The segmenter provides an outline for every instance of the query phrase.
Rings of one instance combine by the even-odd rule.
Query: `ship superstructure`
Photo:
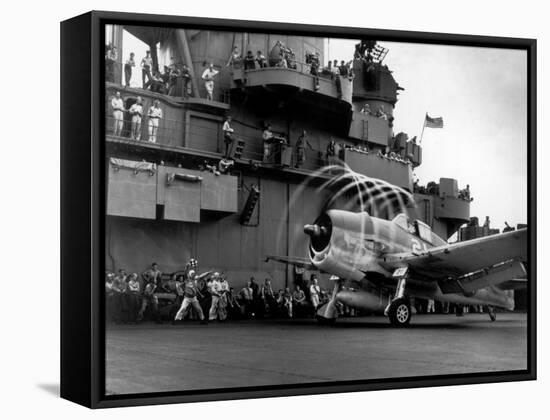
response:
[[[405,133],[394,133],[393,114],[401,88],[384,62],[387,51],[373,40],[359,40],[347,75],[328,71],[323,38],[215,31],[131,26],[111,26],[105,42],[118,47],[119,54],[114,60],[112,80],[106,82],[106,174],[107,184],[106,263],[109,269],[143,270],[150,262],[156,261],[165,273],[180,270],[190,258],[198,258],[201,269],[225,270],[230,280],[239,285],[252,276],[261,279],[271,277],[276,288],[292,283],[294,267],[265,261],[265,255],[307,255],[307,236],[303,234],[303,226],[319,213],[331,193],[317,190],[325,175],[320,175],[317,184],[309,179],[321,168],[337,161],[343,162],[355,172],[386,181],[412,193],[416,204],[409,203],[409,209],[443,238],[450,238],[470,217],[470,199],[461,194],[457,180],[444,178],[430,188],[417,188],[413,182],[413,169],[422,163],[422,147]],[[179,78],[170,94],[124,86],[123,30],[129,32],[149,46],[154,70],[188,65],[190,81]],[[130,138],[131,116],[125,113],[122,133],[114,133],[111,101],[118,91],[127,110],[141,97],[145,114],[156,99],[162,111],[155,142],[149,142],[147,120],[144,116],[140,140]],[[230,153],[231,169],[226,171],[218,165],[225,153],[223,122],[230,115],[234,138]],[[202,75],[210,63],[218,73],[214,78],[213,100],[209,100]],[[244,57],[249,53],[265,55],[265,66],[245,64]],[[263,133],[269,125],[275,139],[267,155]],[[140,63],[142,52],[136,52],[136,65],[132,77],[142,79]],[[301,135],[307,140],[302,160],[295,146]],[[241,58],[233,59],[235,45]]]

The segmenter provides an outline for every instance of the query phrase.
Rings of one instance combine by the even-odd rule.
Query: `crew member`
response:
[[[220,278],[220,274],[217,272],[215,272],[212,277],[211,281],[209,285],[209,289],[212,296],[212,300],[209,312],[209,321],[216,320],[220,303],[220,299],[222,295]]]
[[[315,274],[312,274],[311,277],[310,294],[310,298],[313,308],[314,317],[316,314],[316,312],[320,302],[320,297],[321,291],[317,278]]]
[[[131,51],[129,58],[126,62],[124,67],[125,81],[125,86],[129,88],[132,74],[132,68],[135,67],[135,58],[134,60],[135,54]]]
[[[295,312],[298,313],[298,317],[303,312],[302,309],[305,306],[306,302],[306,298],[305,294],[301,288],[300,285],[296,284],[295,289],[292,295],[293,307],[295,308]]]
[[[121,136],[123,125],[124,120],[123,119],[123,112],[125,111],[124,104],[120,92],[117,91],[115,96],[111,101],[111,106],[113,110],[114,126],[114,130],[113,135],[118,137]]]
[[[165,83],[160,72],[156,71],[154,71],[151,79],[149,82],[150,86],[150,90],[153,92],[160,93],[164,93],[164,87]]]
[[[259,290],[259,297],[262,302],[262,307],[264,316],[269,314],[275,300],[275,298],[270,279],[266,278],[263,286]]]
[[[230,65],[234,65],[241,60],[241,55],[237,46],[234,46],[232,52],[228,61],[226,65],[226,67],[229,67]]]
[[[230,287],[225,275],[219,276],[219,290],[220,296],[218,304],[218,309],[217,313],[219,321],[225,321],[227,318],[227,295],[230,291]]]
[[[176,96],[177,80],[181,75],[181,72],[178,66],[175,61],[174,57],[171,58],[171,63],[168,69],[168,95],[172,96]]]
[[[146,285],[143,292],[142,299],[142,305],[140,310],[138,314],[138,321],[141,321],[148,306],[152,306],[153,310],[153,317],[158,323],[160,320],[158,309],[158,297],[154,294],[157,286],[151,279]]]
[[[131,138],[134,140],[141,140],[141,125],[143,113],[142,98],[138,97],[135,103],[131,106],[129,110],[131,117]]]
[[[136,273],[132,273],[129,277],[127,284],[127,290],[125,296],[127,300],[128,315],[130,322],[136,322],[139,309],[139,304],[140,284],[138,280],[138,276]]]
[[[254,294],[253,290],[251,286],[251,281],[248,281],[245,287],[242,288],[239,293],[239,297],[241,301],[241,307],[242,315],[244,316],[255,317],[254,308]]]
[[[148,113],[149,122],[148,123],[148,132],[149,136],[148,141],[152,143],[156,143],[159,124],[159,120],[163,118],[162,110],[159,105],[160,104],[159,100],[155,100],[152,107],[149,108]]]
[[[253,51],[248,50],[247,54],[244,59],[244,70],[254,70],[255,68],[255,58],[252,52]]]
[[[222,128],[224,136],[225,149],[225,153],[224,157],[227,159],[229,156],[229,152],[230,152],[233,141],[233,136],[234,130],[230,125],[231,120],[231,116],[227,116]]]
[[[149,50],[146,51],[146,56],[142,59],[141,63],[142,73],[142,85],[143,89],[147,89],[152,80],[152,76],[151,72],[153,67],[153,60],[151,56],[151,54]]]
[[[178,321],[182,320],[185,316],[190,305],[196,311],[201,322],[205,323],[205,318],[197,297],[198,293],[198,288],[197,284],[198,276],[195,276],[195,272],[191,270],[184,283],[184,296],[183,301],[180,308],[177,313],[174,320]]]
[[[283,307],[285,311],[285,316],[286,314],[289,318],[293,318],[293,304],[292,295],[289,288],[287,286],[284,290],[283,295]]]
[[[315,91],[319,90],[320,86],[319,81],[319,67],[320,65],[319,54],[320,53],[316,52],[315,53],[310,60],[311,61],[310,66],[310,74],[314,76],[314,89]]]
[[[110,46],[107,50],[105,58],[106,67],[105,80],[108,82],[115,82],[115,68],[117,57],[118,59],[117,48],[114,46]]]
[[[267,124],[262,134],[262,137],[264,145],[264,154],[263,158],[264,162],[266,162],[270,159],[271,155],[271,145],[273,141],[273,137],[274,137],[273,133],[271,130],[271,124]]]
[[[301,135],[298,138],[295,145],[296,151],[296,162],[295,167],[297,168],[303,164],[304,164],[306,159],[305,148],[306,144],[312,151],[313,149],[307,138],[307,134],[306,130],[303,130]]]
[[[158,264],[155,262],[153,262],[150,268],[146,270],[142,273],[142,277],[146,283],[152,282],[159,287],[162,274],[162,273],[158,268]]]
[[[336,149],[336,145],[335,141],[332,137],[331,139],[327,145],[326,152],[326,157],[327,165],[334,165],[335,163]]]
[[[267,67],[267,62],[266,58],[262,53],[261,51],[257,51],[257,53],[255,57],[255,59],[258,64],[259,68],[263,68]]]
[[[235,162],[232,160],[228,158],[224,158],[219,161],[218,168],[220,174],[226,174],[230,172],[233,167]]]
[[[349,69],[344,60],[341,60],[341,65],[340,63],[339,69],[340,75],[344,77],[348,77],[349,75]]]
[[[370,115],[371,113],[370,105],[367,103],[365,103],[362,108],[360,112],[364,114]]]
[[[214,77],[220,72],[218,70],[214,69],[213,63],[210,63],[207,69],[205,69],[202,75],[202,79],[204,80],[204,84],[207,92],[207,100],[213,100],[214,81]]]

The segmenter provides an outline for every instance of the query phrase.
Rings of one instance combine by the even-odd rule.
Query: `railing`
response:
[[[174,147],[182,147],[195,151],[199,154],[203,152],[219,154],[221,158],[225,153],[225,145],[220,122],[214,126],[201,124],[197,119],[187,125],[184,121],[163,118],[157,120],[158,124],[148,122],[152,120],[147,117],[147,110],[144,111],[145,116],[141,118],[141,125],[136,121],[132,122],[132,118],[128,112],[124,112],[122,120],[115,118],[111,112],[106,114],[106,134],[109,136],[128,139],[138,142],[147,142]],[[233,157],[238,141],[243,141],[245,145],[242,154],[239,159],[266,167],[277,167],[282,166],[280,159],[274,159],[281,151],[277,143],[273,143],[266,160],[261,128],[257,128],[257,135],[240,134],[238,128],[240,122],[234,121],[233,127],[236,131],[233,136],[233,141],[229,154]],[[328,164],[329,160],[326,155],[326,151],[304,147],[304,158],[300,163],[298,151],[294,145],[285,143],[287,148],[292,146],[291,159],[286,164],[293,168],[307,170],[316,170]],[[374,155],[381,160],[386,160],[402,164],[406,166],[409,162],[392,153],[387,155],[347,145],[340,148],[339,156],[331,157],[331,160],[345,160],[345,150],[367,155]],[[203,147],[199,148],[189,144],[192,137],[198,138],[200,142],[210,145],[210,149]],[[200,141],[203,138],[215,139],[215,141]],[[284,133],[273,133],[283,138]]]
[[[125,138],[137,141],[149,142],[173,146],[183,146],[185,134],[185,123],[181,121],[168,119],[150,119],[146,114],[147,110],[144,110],[144,116],[140,119],[133,119],[128,111],[122,112],[122,119],[115,117],[112,112],[106,115],[106,135],[114,137]]]
[[[106,115],[106,136],[132,140],[138,144],[142,142],[178,147],[186,147],[185,138],[186,134],[188,139],[193,136],[211,136],[216,139],[216,150],[192,149],[198,152],[204,151],[223,155],[225,151],[225,145],[223,141],[223,133],[221,129],[221,124],[216,128],[195,122],[191,123],[187,126],[183,121],[168,119],[157,119],[158,123],[149,123],[150,119],[146,115],[141,118],[141,123],[137,119],[133,122],[129,112],[123,112],[122,119],[113,117],[112,111]],[[277,146],[272,147],[272,153],[266,161],[264,157],[262,130],[258,128],[258,136],[242,135],[234,135],[230,153],[232,157],[238,141],[243,141],[245,145],[240,159],[252,161],[256,164],[272,166],[277,166],[277,162],[272,157],[278,153]],[[293,147],[290,166],[310,170],[316,170],[326,165],[327,161],[321,151],[317,150],[305,149],[305,158],[303,162],[298,162],[298,151],[292,146],[286,147]],[[148,110],[144,110],[145,115]]]
[[[266,66],[260,66],[258,62],[254,61],[254,68],[246,68],[244,61],[244,59],[233,61],[232,68],[236,70],[242,70],[246,71],[251,70],[258,70],[266,68],[284,68],[294,70],[304,74],[313,75],[311,72],[312,63],[309,63],[296,60],[290,60],[290,64],[284,65],[269,65],[269,58],[266,58]],[[326,67],[319,65],[317,72],[317,76],[322,78],[331,79],[333,78],[333,72]],[[346,65],[348,69],[348,76],[351,80],[353,77],[353,66],[348,62]],[[338,72],[341,77],[347,77],[342,75]]]
[[[319,69],[316,74],[311,74],[311,65],[307,63],[297,62],[292,67],[276,66],[268,66],[260,67],[256,65],[254,68],[233,68],[233,79],[234,87],[238,88],[244,86],[262,88],[267,85],[286,85],[334,98],[347,103],[351,105],[352,101],[353,81],[353,77],[342,76],[339,72],[334,74],[325,69]]]
[[[126,76],[123,63],[107,61],[105,63],[106,69],[104,81],[135,89],[140,89],[174,97],[193,98],[199,98],[206,99],[204,84],[203,80],[197,77],[198,83],[198,92],[194,92],[192,88],[192,83],[190,79],[186,87],[182,76],[177,76],[174,83],[170,83],[170,78],[165,81],[159,81],[155,82],[146,76],[144,84],[141,66],[137,65],[131,69],[131,81],[138,81],[140,86],[130,86],[130,81],[126,80]],[[230,102],[230,85],[215,81],[214,84],[214,101],[229,104]]]

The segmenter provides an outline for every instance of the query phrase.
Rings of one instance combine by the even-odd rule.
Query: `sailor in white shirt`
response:
[[[111,102],[111,106],[113,110],[114,125],[113,134],[115,136],[121,136],[123,125],[123,112],[125,111],[124,106],[123,100],[122,100],[120,92],[117,91],[115,97],[113,97]]]
[[[213,64],[214,63],[210,63],[208,68],[203,72],[202,77],[202,78],[205,82],[205,86],[207,93],[207,99],[209,100],[213,100],[214,80],[213,80],[215,76],[219,73],[219,71],[214,69]]]
[[[141,63],[142,71],[142,85],[143,89],[147,89],[150,84],[151,84],[152,76],[151,72],[153,68],[153,60],[151,56],[149,49],[147,52],[146,50],[146,56],[142,59]]]
[[[209,312],[209,320],[212,321],[216,319],[218,315],[218,307],[223,293],[222,289],[222,285],[220,279],[220,274],[217,272],[215,272],[212,277],[212,280],[210,284],[210,292],[212,296],[212,300],[211,305]]]
[[[149,108],[148,113],[149,122],[148,125],[149,142],[156,143],[157,134],[159,125],[159,120],[163,118],[162,110],[159,105],[161,103],[157,100],[155,100],[152,107]]]
[[[321,291],[316,277],[313,273],[310,280],[312,284],[310,286],[310,298],[312,305],[314,309],[314,316],[316,313],[317,307],[319,306],[320,300],[320,293]]]
[[[141,125],[143,113],[142,98],[138,97],[136,102],[131,106],[129,110],[131,117],[131,138],[134,140],[141,140]]]
[[[222,128],[224,135],[225,150],[225,154],[224,156],[226,160],[229,156],[229,153],[231,146],[233,142],[233,137],[234,129],[230,127],[231,117],[227,116]]]

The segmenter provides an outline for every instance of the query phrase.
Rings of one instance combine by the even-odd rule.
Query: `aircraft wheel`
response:
[[[412,315],[410,304],[408,299],[404,298],[400,298],[392,302],[389,309],[388,313],[391,324],[396,327],[400,327],[407,326],[410,322]]]
[[[489,307],[488,310],[489,315],[491,322],[497,321],[496,320],[496,313],[494,309],[495,308]]]

